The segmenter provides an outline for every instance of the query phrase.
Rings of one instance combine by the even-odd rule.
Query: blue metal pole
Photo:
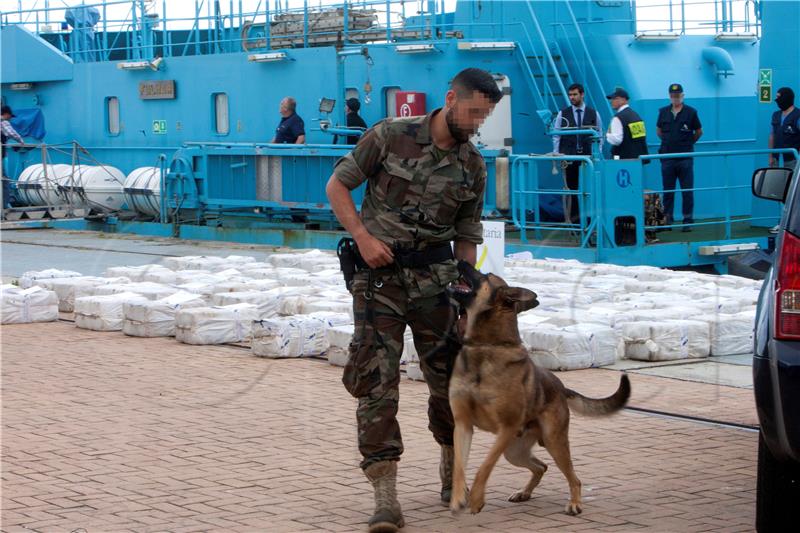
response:
[[[387,42],[391,42],[390,14],[390,6],[391,2],[390,0],[386,0],[386,38]]]
[[[304,29],[303,31],[304,35],[304,48],[308,48],[309,43],[308,42],[308,1],[304,0],[304,23],[303,21]]]
[[[167,25],[167,9],[166,0],[163,0],[162,12],[163,22],[163,27],[162,31],[163,37],[163,42],[162,51],[163,57],[171,57],[172,53],[171,46],[171,41]]]
[[[270,12],[270,0],[266,0],[265,17],[266,15],[265,24],[265,29],[266,47],[269,51],[271,48],[271,35]]]
[[[343,23],[343,38],[345,45],[348,41],[349,11],[349,1],[345,0],[343,7],[343,16],[344,20]]]

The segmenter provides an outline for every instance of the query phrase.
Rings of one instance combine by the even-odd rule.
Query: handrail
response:
[[[570,0],[566,0],[565,5],[582,47],[583,47],[585,59],[591,70],[594,81],[601,93],[600,95],[605,103],[606,109],[609,115],[613,115],[609,102],[605,97],[605,92],[600,78],[591,55],[584,39],[582,30],[580,28],[571,6]]]
[[[531,0],[526,0],[526,6],[540,40],[544,48],[542,55],[546,58],[561,91],[566,104],[569,104],[566,90],[560,77],[552,55],[538,20],[532,7]],[[546,78],[548,70],[544,69],[543,74]],[[554,104],[555,102],[557,107],[559,107],[554,97],[553,95]],[[549,92],[552,97],[552,91]],[[545,85],[549,89],[549,85]]]

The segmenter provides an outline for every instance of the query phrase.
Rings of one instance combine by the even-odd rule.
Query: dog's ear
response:
[[[518,287],[501,287],[498,291],[498,295],[506,305],[513,307],[516,313],[520,313],[538,306],[539,302],[538,302],[536,293],[527,289]]]

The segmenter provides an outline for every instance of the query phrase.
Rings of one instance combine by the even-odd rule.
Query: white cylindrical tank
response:
[[[117,211],[125,208],[125,197],[123,187],[125,176],[117,167],[105,166],[90,166],[82,167],[79,173],[79,183],[75,183],[81,188],[86,202],[86,207],[98,211]]]
[[[91,168],[85,165],[75,165],[74,167],[69,166],[70,171],[61,176],[58,182],[59,187],[65,203],[70,205],[75,208],[84,208],[86,203],[83,197],[83,192],[81,180],[82,173]]]
[[[62,164],[48,165],[37,164],[27,167],[20,175],[17,182],[20,201],[24,204],[33,206],[60,205],[65,203],[64,193],[58,188],[62,181],[69,178],[72,170],[71,165]]]
[[[25,168],[19,176],[17,180],[17,194],[19,202],[25,205],[33,205],[30,198],[32,191],[32,189],[42,171],[43,165],[41,164],[35,164]]]
[[[143,215],[158,216],[160,212],[161,190],[161,170],[157,167],[141,167],[132,171],[125,180],[124,185],[124,190],[128,208]]]

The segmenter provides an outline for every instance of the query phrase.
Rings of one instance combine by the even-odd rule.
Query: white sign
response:
[[[502,277],[503,275],[505,240],[505,223],[494,221],[482,221],[484,242],[477,249],[477,255],[476,268],[484,273],[493,273]]]

